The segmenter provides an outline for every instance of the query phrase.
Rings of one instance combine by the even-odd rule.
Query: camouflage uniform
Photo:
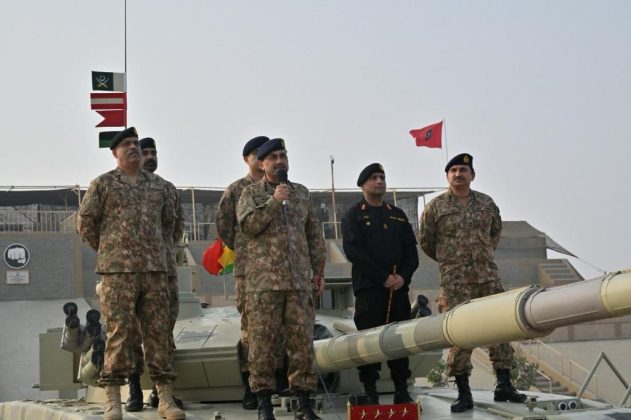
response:
[[[238,220],[245,236],[248,259],[245,268],[246,311],[249,315],[249,349],[250,385],[254,392],[276,389],[274,370],[277,351],[271,343],[279,343],[278,334],[284,333],[287,338],[286,349],[289,361],[288,377],[290,390],[316,390],[317,376],[314,370],[313,339],[313,330],[315,318],[313,288],[311,273],[322,274],[325,260],[325,250],[321,227],[313,211],[309,191],[301,184],[289,183],[290,189],[286,219],[281,204],[272,197],[276,186],[264,179],[244,188],[237,209]]]
[[[132,356],[134,325],[139,322],[147,359],[147,364],[152,381],[159,384],[167,383],[177,377],[170,363],[171,348],[164,344],[172,341],[172,333],[164,326],[169,324],[168,314],[162,310],[168,305],[166,248],[163,236],[166,232],[172,232],[175,215],[165,182],[162,178],[149,172],[142,170],[135,185],[130,184],[129,180],[118,168],[100,176],[93,181],[82,201],[79,213],[78,231],[83,238],[98,253],[96,272],[102,275],[102,285],[99,297],[108,335],[105,352],[105,360],[101,375],[101,385],[122,385],[130,374],[134,360]]]
[[[476,298],[503,292],[499,271],[494,259],[494,252],[499,242],[502,225],[499,210],[490,196],[471,190],[468,202],[465,207],[458,204],[458,198],[449,191],[433,199],[426,207],[422,215],[418,240],[424,252],[439,263],[441,294],[444,298],[447,310],[463,302]],[[452,346],[448,359],[448,376],[471,372],[472,366],[470,362],[471,351]],[[489,353],[494,369],[510,369],[514,363],[513,350],[509,344],[489,345]]]
[[[239,199],[244,188],[255,181],[249,176],[245,176],[229,185],[220,200],[216,217],[216,224],[218,233],[225,244],[235,252],[235,259],[233,265],[233,273],[235,281],[236,295],[236,306],[238,311],[241,315],[241,371],[248,371],[248,366],[247,362],[248,354],[248,338],[247,334],[248,320],[247,314],[244,310],[245,304],[245,288],[244,281],[246,260],[245,245],[245,239],[237,222],[236,214],[236,210]]]
[[[168,309],[168,319],[169,331],[173,332],[179,311],[179,296],[175,247],[177,243],[181,240],[183,233],[183,211],[179,194],[176,188],[172,183],[165,180],[171,202],[171,205],[175,212],[175,219],[172,232],[163,231],[163,236],[166,247],[166,256],[168,276],[167,285]],[[144,366],[144,360],[141,337],[138,323],[136,323],[131,336],[137,338],[134,343],[132,352],[134,361],[132,372],[139,375],[143,374]],[[171,347],[175,350],[175,345],[173,339],[173,334],[171,334]]]

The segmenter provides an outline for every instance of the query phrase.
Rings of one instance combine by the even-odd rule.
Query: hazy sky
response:
[[[159,174],[180,186],[222,187],[246,172],[239,156],[244,142],[257,134],[285,138],[290,157],[290,178],[315,189],[330,186],[329,154],[335,155],[336,187],[354,187],[357,174],[367,164],[377,160],[384,165],[390,187],[444,187],[445,150],[416,148],[408,130],[446,119],[449,155],[470,151],[477,173],[474,188],[494,196],[505,220],[527,220],[584,259],[607,271],[631,266],[631,189],[629,185],[631,148],[631,1],[296,1],[189,1],[128,0],[127,54],[129,121],[142,135],[156,138],[160,157]],[[90,71],[124,71],[123,1],[63,0],[0,0],[0,80],[2,84],[0,185],[87,185],[91,179],[115,166],[109,150],[98,148],[96,124],[102,119],[89,106]]]

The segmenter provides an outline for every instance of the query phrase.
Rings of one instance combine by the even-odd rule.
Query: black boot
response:
[[[294,414],[294,420],[322,420],[313,411],[311,406],[310,395],[310,391],[301,390],[297,392],[298,402],[298,407]]]
[[[252,391],[249,382],[249,377],[250,375],[248,371],[241,373],[242,379],[244,385],[245,391],[242,401],[242,407],[246,410],[253,410],[258,407],[257,400],[257,396]]]
[[[414,401],[410,395],[408,391],[407,381],[404,381],[400,383],[395,383],[395,390],[393,398],[393,404],[402,404],[413,403]]]
[[[458,390],[458,399],[451,404],[451,412],[457,413],[472,409],[474,405],[469,385],[468,377],[468,373],[463,374],[455,375],[455,378]]]
[[[126,412],[137,412],[143,410],[143,397],[142,390],[140,384],[140,376],[137,374],[133,374],[128,378],[129,390],[129,397],[126,402],[125,407]]]
[[[152,391],[149,397],[149,405],[153,408],[157,408],[159,404],[158,392],[155,385],[153,385]]]
[[[494,392],[494,401],[507,401],[515,403],[524,403],[528,397],[524,394],[520,394],[513,386],[511,382],[509,369],[497,369],[496,372],[497,380],[497,384],[496,388]]]
[[[376,389],[376,383],[374,382],[364,382],[363,384],[365,392],[366,400],[366,404],[369,405],[378,405],[379,403],[379,397],[378,393]]]
[[[271,399],[272,392],[269,389],[264,391],[260,391],[256,393],[257,398],[258,410],[258,420],[276,420],[274,415],[273,410]]]

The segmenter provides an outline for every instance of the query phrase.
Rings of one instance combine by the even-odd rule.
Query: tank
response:
[[[328,258],[326,276],[328,292],[322,302],[329,308],[318,311],[316,318],[314,349],[317,369],[324,380],[328,394],[346,395],[361,392],[356,366],[408,356],[413,377],[424,377],[442,356],[443,349],[453,346],[468,348],[545,336],[558,327],[631,314],[631,270],[619,271],[599,278],[551,288],[530,286],[466,302],[442,314],[431,315],[424,296],[417,297],[413,306],[418,318],[358,332],[352,320],[352,294],[349,265],[335,241],[328,241]],[[193,292],[193,280],[197,266],[178,267],[180,294],[180,313],[174,331],[176,346],[174,365],[178,375],[174,394],[186,401],[239,401],[244,393],[240,374],[238,345],[240,332],[240,318],[235,308],[203,308]],[[65,330],[49,331],[66,350],[47,348],[40,349],[41,376],[41,390],[76,389],[78,383],[93,384],[102,362],[102,348],[94,322],[99,320],[96,314],[90,312],[86,326],[78,324],[76,309],[67,304],[64,308],[67,318]],[[72,375],[50,368],[48,361],[58,360],[60,352],[72,357]],[[94,386],[87,386],[86,399],[81,404],[99,404],[103,399],[103,390]],[[549,396],[535,396],[528,409],[521,407],[527,413],[544,404],[545,400],[558,401]],[[591,407],[602,411],[612,406],[584,401],[578,404],[575,399],[564,402],[567,407],[573,400],[577,407]],[[387,369],[383,369],[378,389],[382,392],[392,390]],[[474,394],[474,399],[487,405],[488,396]],[[147,376],[142,376],[143,389],[152,387]],[[446,395],[443,399],[456,398],[452,389]],[[516,409],[512,406],[503,410]]]

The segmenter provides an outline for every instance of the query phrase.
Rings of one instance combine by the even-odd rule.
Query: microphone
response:
[[[279,168],[276,172],[277,177],[279,181],[279,183],[283,184],[287,184],[288,180],[288,177],[287,170],[283,168]],[[283,210],[286,214],[288,210],[288,204],[287,200],[283,200],[282,202]]]

